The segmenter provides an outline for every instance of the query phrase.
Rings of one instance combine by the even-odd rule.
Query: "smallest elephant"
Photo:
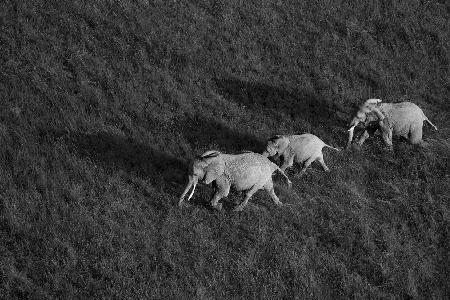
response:
[[[287,136],[277,135],[269,139],[267,145],[266,149],[261,155],[268,157],[274,156],[281,157],[282,163],[280,169],[284,171],[287,168],[292,166],[294,162],[302,164],[303,162],[303,168],[300,173],[303,174],[312,162],[317,160],[322,166],[324,170],[328,172],[329,170],[324,161],[322,151],[323,147],[328,147],[338,151],[340,151],[339,149],[329,146],[316,136],[312,134],[304,134],[300,135],[293,135]]]

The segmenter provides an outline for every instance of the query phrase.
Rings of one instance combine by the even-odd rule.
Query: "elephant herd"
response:
[[[249,200],[256,191],[263,189],[267,191],[276,205],[281,207],[282,203],[274,192],[272,175],[276,170],[283,175],[290,187],[292,183],[284,172],[289,167],[295,162],[304,166],[301,171],[302,175],[313,161],[318,161],[326,172],[330,171],[323,158],[322,148],[327,147],[339,151],[339,149],[329,146],[316,136],[308,134],[286,136],[278,135],[271,138],[267,141],[266,149],[262,154],[247,152],[235,155],[222,153],[218,151],[208,151],[197,157],[190,166],[188,183],[179,200],[179,206],[181,206],[186,195],[192,188],[187,200],[191,198],[199,181],[206,184],[215,183],[215,191],[211,201],[211,206],[219,210],[222,208],[221,199],[228,196],[231,186],[237,191],[247,191],[244,200],[233,210],[240,211],[247,205]],[[377,130],[381,131],[384,142],[388,149],[392,150],[392,135],[405,137],[412,144],[425,145],[422,136],[423,121],[426,121],[437,130],[436,126],[431,123],[420,108],[412,102],[384,103],[379,99],[368,99],[360,107],[350,124],[347,148],[352,145],[354,130],[358,124],[362,124],[365,131],[356,143],[361,146],[367,138]],[[269,157],[280,158],[283,164],[279,167],[269,159]]]

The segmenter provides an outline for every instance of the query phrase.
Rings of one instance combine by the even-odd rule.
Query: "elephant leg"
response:
[[[294,155],[293,155],[289,157],[282,156],[283,162],[282,166],[279,168],[284,172],[287,168],[292,166],[294,162]]]
[[[384,119],[385,120],[381,120],[378,124],[378,128],[379,127],[381,131],[389,131],[390,129],[390,127],[389,122],[388,122]]]
[[[268,193],[274,202],[277,206],[282,206],[283,204],[276,195],[274,191],[273,183],[272,179],[269,179],[268,181],[263,187]]]
[[[317,157],[312,156],[306,160],[301,171],[300,170],[300,175],[303,175],[306,171],[306,170],[310,165],[311,163],[317,159]]]
[[[242,203],[235,208],[234,211],[242,211],[245,206],[247,205],[249,200],[256,191],[259,190],[260,186],[256,185],[255,185],[248,191],[247,192],[245,197]]]
[[[327,166],[324,161],[323,154],[322,154],[317,158],[319,159],[317,159],[322,166],[324,170],[324,171],[328,172],[330,171],[328,167]]]
[[[365,141],[368,137],[369,139],[370,134],[369,134],[368,130],[365,130],[361,137],[359,139],[357,143],[359,146],[363,146],[362,145]]]
[[[422,125],[419,126],[411,127],[410,136],[409,136],[411,144],[417,144],[421,145],[423,143],[422,139],[422,135],[423,129]]]
[[[376,124],[369,124],[367,125],[365,130],[362,135],[359,139],[357,143],[358,146],[362,146],[365,141],[378,130],[380,129],[380,125],[378,123]]]
[[[392,130],[383,130],[382,136],[385,143],[389,150],[393,151],[392,134]]]
[[[219,200],[223,198],[228,196],[230,189],[230,184],[225,178],[221,177],[215,181],[216,185],[216,190],[212,199],[211,202],[212,207],[216,208],[217,210],[221,210],[222,206],[222,203],[219,203]]]

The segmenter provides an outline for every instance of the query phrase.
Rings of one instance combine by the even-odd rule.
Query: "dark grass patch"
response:
[[[262,141],[250,133],[243,131],[238,128],[234,129],[230,128],[234,124],[226,124],[217,120],[198,117],[187,119],[178,125],[183,135],[190,144],[197,149],[216,150],[226,153],[238,153],[244,151],[250,151],[260,153],[264,150],[266,141]],[[214,149],[215,146],[218,149]]]
[[[308,121],[314,128],[331,122],[335,124],[344,121],[338,119],[335,111],[331,105],[331,103],[326,101],[317,91],[311,91],[296,89],[295,88],[290,90],[281,88],[276,86],[258,82],[245,81],[234,78],[225,78],[221,79],[216,79],[216,84],[218,89],[223,95],[226,98],[252,108],[256,109],[263,108],[276,111],[281,111],[293,121],[301,119]]]
[[[136,173],[136,175],[150,179],[153,183],[166,182],[173,182],[179,185],[183,183],[188,170],[188,162],[169,154],[154,150],[150,146],[138,143],[129,138],[104,132],[100,132],[92,134],[87,134],[77,132],[71,133],[67,136],[68,143],[73,151],[79,155],[86,156],[95,161],[97,161],[109,168],[118,168],[128,173]]]

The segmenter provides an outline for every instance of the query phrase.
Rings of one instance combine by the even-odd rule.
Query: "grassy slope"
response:
[[[234,1],[94,1],[7,1],[0,2],[0,254],[0,297],[155,297],[308,297],[449,297],[449,259],[450,209],[449,205],[450,125],[448,121],[450,85],[450,6],[444,1],[373,1],[371,5],[353,7],[345,1]],[[440,130],[435,132],[426,127],[425,135],[431,145],[428,151],[418,150],[400,140],[393,158],[383,151],[379,137],[370,140],[361,152],[323,150],[332,172],[326,175],[316,164],[302,179],[290,172],[295,187],[290,192],[280,183],[276,191],[289,206],[278,210],[264,193],[257,193],[243,213],[209,211],[204,205],[212,192],[211,187],[199,187],[191,207],[180,210],[175,203],[186,182],[187,164],[194,155],[211,148],[233,153],[244,149],[262,151],[265,139],[275,133],[312,132],[336,147],[345,145],[345,126],[357,104],[367,97],[379,97],[391,102],[407,98],[419,104]],[[234,192],[227,200],[237,203],[242,197]]]

